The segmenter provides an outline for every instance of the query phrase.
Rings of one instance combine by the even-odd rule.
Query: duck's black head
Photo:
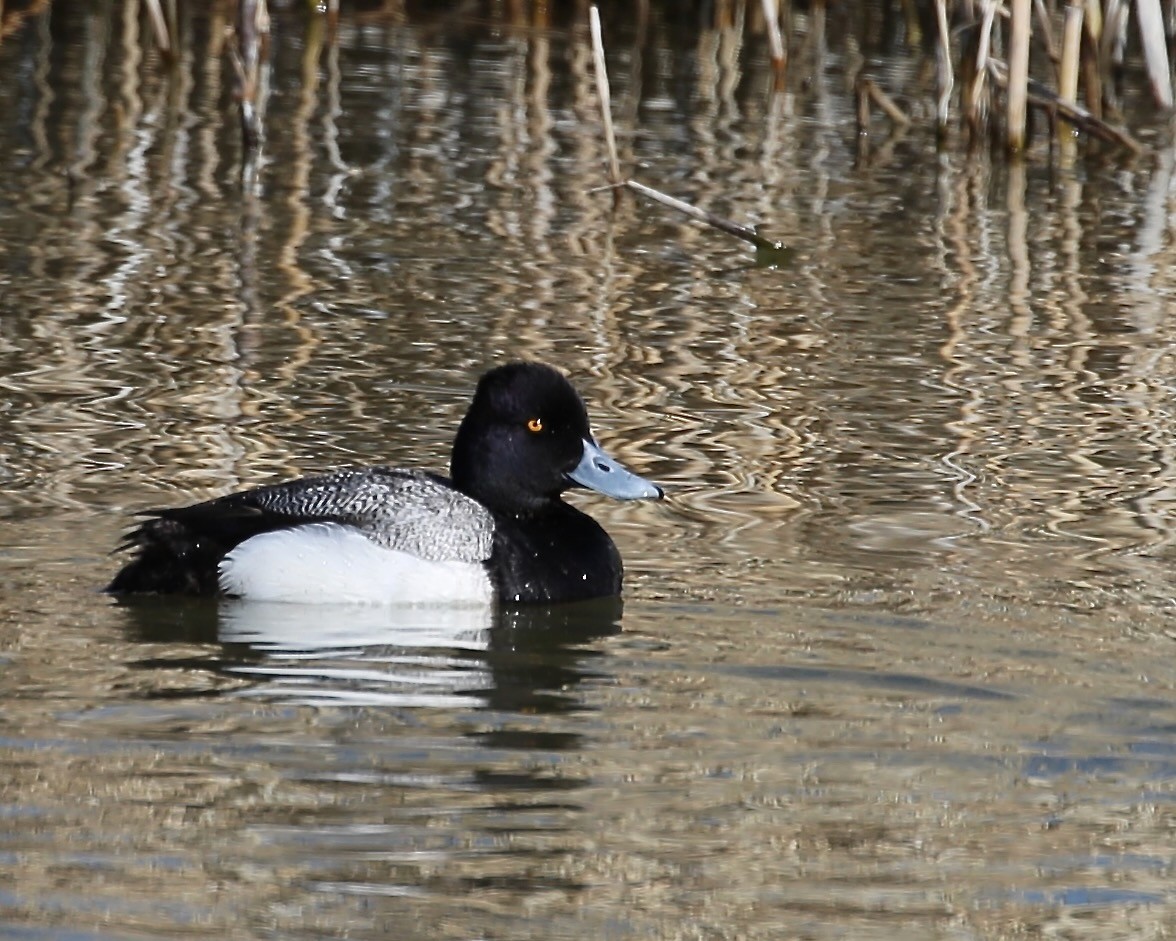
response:
[[[613,462],[594,444],[584,403],[569,381],[556,369],[539,363],[519,362],[497,367],[482,376],[469,409],[460,426],[453,447],[451,474],[456,487],[495,511],[511,513],[535,512],[556,499],[567,488],[579,484],[622,499],[662,496],[660,489]]]

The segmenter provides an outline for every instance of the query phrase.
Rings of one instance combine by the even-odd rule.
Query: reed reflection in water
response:
[[[0,143],[10,162],[0,178],[0,764],[0,933],[48,937],[713,938],[1160,938],[1172,932],[1176,673],[1172,665],[1173,352],[1172,153],[1161,147],[1132,166],[1002,167],[907,132],[858,155],[848,86],[861,53],[917,100],[922,71],[886,43],[864,48],[798,10],[791,83],[775,94],[762,40],[732,21],[686,23],[656,3],[647,20],[604,8],[622,156],[645,180],[796,247],[790,267],[755,269],[743,247],[640,203],[610,205],[584,21],[570,12],[540,29],[453,16],[344,14],[336,40],[305,8],[275,9],[264,152],[248,176],[222,52],[226,11],[178,4],[185,45],[173,70],[152,49],[135,3],[46,7],[0,44]],[[664,505],[618,505],[574,495],[616,538],[628,566],[625,612],[310,611],[160,601],[117,606],[96,594],[117,563],[107,555],[131,512],[353,462],[441,468],[477,375],[490,364],[522,356],[559,363],[585,392],[602,445],[670,490]]]

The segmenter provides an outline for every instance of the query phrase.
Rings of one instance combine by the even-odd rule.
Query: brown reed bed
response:
[[[928,0],[934,25],[935,77],[935,132],[941,147],[952,141],[951,122],[954,112],[965,144],[973,149],[984,142],[998,145],[1011,160],[1023,160],[1030,146],[1028,131],[1030,108],[1045,114],[1051,131],[1049,152],[1068,162],[1074,160],[1079,134],[1090,142],[1111,144],[1126,155],[1137,156],[1144,148],[1130,131],[1107,115],[1117,114],[1115,91],[1126,52],[1125,32],[1130,9],[1120,0],[1065,0],[1050,7],[1044,0]],[[752,228],[715,215],[622,174],[616,145],[600,12],[594,4],[588,8],[589,32],[608,161],[608,180],[616,195],[622,188],[755,246],[757,265],[776,265],[789,260],[787,247],[762,237]],[[759,5],[733,1],[716,5],[716,16],[726,15],[741,24],[759,12],[761,30],[767,37],[774,95],[787,87],[790,50],[784,34],[793,35],[794,7],[790,0],[760,0]],[[1157,109],[1172,109],[1172,88],[1160,0],[1138,0],[1136,7],[1144,60]],[[863,66],[854,79],[859,155],[867,157],[873,112],[880,110],[895,127],[908,131],[913,121],[905,110]],[[824,24],[825,0],[811,0],[806,14]],[[1036,57],[1037,70],[1048,73],[1043,77],[1031,76],[1031,61]],[[1085,104],[1078,101],[1080,75]],[[899,9],[884,1],[883,11]]]
[[[1173,109],[1173,93],[1167,24],[1176,22],[1176,3],[1169,0],[884,0],[855,12],[847,2],[763,0],[758,4],[731,2],[716,4],[716,11],[767,37],[777,90],[795,80],[786,74],[796,47],[837,37],[864,52],[876,48],[875,36],[893,36],[889,52],[905,52],[917,64],[933,59],[932,82],[899,91],[891,88],[865,64],[854,77],[860,145],[867,150],[875,118],[880,114],[894,131],[930,126],[942,147],[989,148],[1018,160],[1038,149],[1050,158],[1071,159],[1077,148],[1110,146],[1122,156],[1133,157],[1145,148],[1126,123],[1123,101],[1129,95],[1150,102],[1151,114],[1142,115],[1148,122]],[[1033,133],[1040,126],[1048,127],[1049,134]]]
[[[1175,0],[802,0],[601,0],[599,5],[604,37],[624,26],[643,36],[651,19],[685,32],[738,31],[742,37],[740,66],[749,77],[764,71],[770,94],[802,91],[810,78],[805,66],[831,45],[850,51],[861,62],[848,93],[856,96],[857,131],[863,156],[868,158],[872,137],[880,134],[934,132],[941,148],[989,149],[1012,157],[1069,161],[1087,150],[1130,158],[1145,150],[1135,125],[1151,125],[1173,107],[1169,25],[1176,23]],[[377,0],[339,5],[339,0],[301,0],[292,6],[308,16],[361,21],[468,23],[530,31],[568,29],[577,41],[590,42],[587,0],[555,5],[548,0],[480,0],[454,5]],[[259,77],[266,55],[269,15],[266,0],[218,0],[218,5],[235,10],[233,34],[224,45],[235,72],[243,141],[249,150],[260,146],[265,101]],[[168,63],[185,37],[180,34],[177,7],[194,0],[141,0],[140,13],[151,25],[142,34]],[[54,0],[0,0],[0,42],[18,32],[28,20],[50,13]],[[920,79],[903,88],[890,87],[872,62],[907,55]]]

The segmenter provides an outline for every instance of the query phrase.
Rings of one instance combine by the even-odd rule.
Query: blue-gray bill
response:
[[[661,499],[664,495],[663,489],[629,470],[608,455],[592,439],[585,439],[582,461],[567,475],[573,482],[605,495],[623,500],[638,499]]]

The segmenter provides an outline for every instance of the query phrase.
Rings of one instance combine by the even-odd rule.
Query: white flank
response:
[[[313,523],[286,530],[268,532],[246,540],[231,551],[220,563],[219,580],[224,593],[251,600],[308,603],[426,604],[489,604],[494,596],[489,578],[481,564],[451,561],[440,562],[424,560],[405,552],[383,548],[350,527],[329,523]]]

